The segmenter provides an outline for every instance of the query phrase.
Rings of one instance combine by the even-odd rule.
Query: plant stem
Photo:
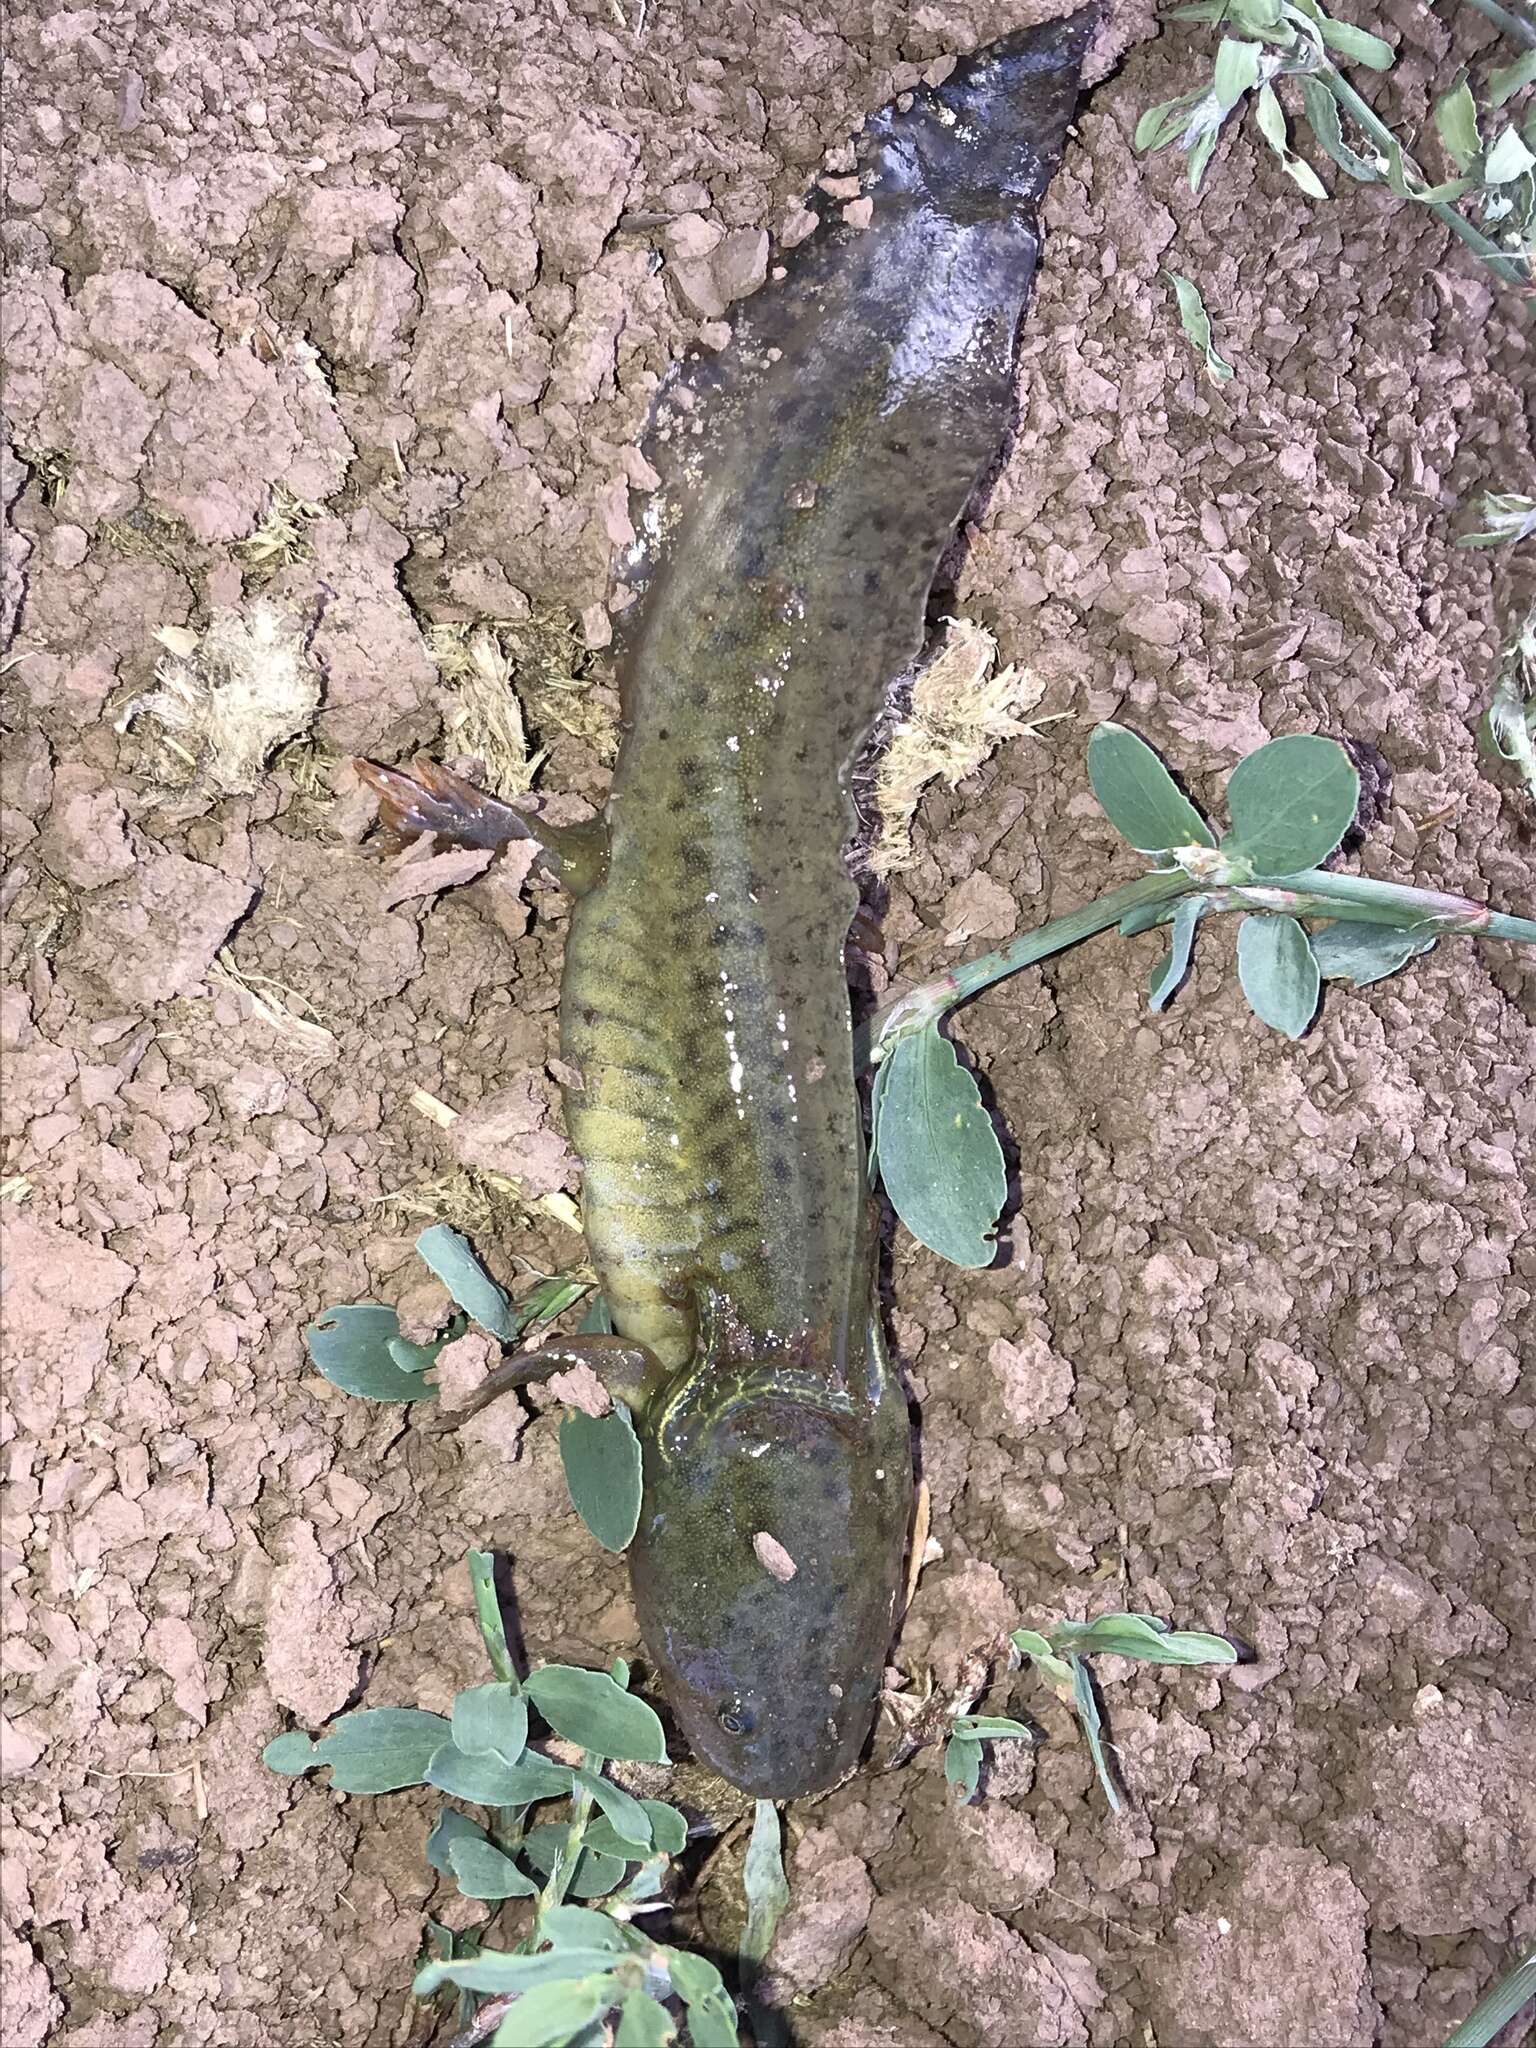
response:
[[[1298,917],[1317,916],[1484,937],[1536,946],[1536,920],[1496,912],[1465,897],[1315,868],[1260,883],[1234,884],[1198,879],[1182,870],[1153,872],[1040,927],[992,953],[964,963],[894,999],[861,1025],[854,1040],[856,1072],[871,1064],[895,1038],[928,1023],[1001,979],[1112,926],[1133,911],[1155,911],[1161,920],[1183,897],[1204,896],[1210,909],[1281,911]]]
[[[1324,870],[1311,870],[1275,879],[1273,883],[1237,886],[1232,892],[1243,907],[1276,908],[1263,898],[1275,891],[1295,892],[1314,900],[1315,906],[1298,914],[1334,916],[1406,926],[1432,926],[1443,932],[1457,932],[1527,944],[1536,943],[1536,921],[1498,912],[1461,896]]]
[[[547,1912],[563,1903],[581,1853],[581,1844],[593,1807],[593,1796],[586,1785],[578,1784],[572,1796],[572,1817],[538,1902],[535,1929]],[[584,1753],[583,1768],[590,1772],[601,1771],[602,1759]]]
[[[1469,0],[1469,4],[1510,38],[1531,47],[1536,47],[1536,24],[1499,4],[1497,0]]]
[[[1502,250],[1450,204],[1440,200],[1427,202],[1431,210],[1491,267],[1504,282],[1521,285],[1531,282],[1525,263]],[[1331,64],[1322,64],[1313,74],[1344,111],[1349,114],[1384,154],[1397,140],[1348,80]],[[1405,169],[1411,163],[1404,151]]]
[[[902,1030],[916,1028],[1002,978],[1108,928],[1130,912],[1176,901],[1199,886],[1181,872],[1148,874],[1016,940],[996,952],[958,966],[889,1003],[858,1028],[854,1042],[856,1072],[869,1064],[882,1039],[888,1043],[899,1020]]]

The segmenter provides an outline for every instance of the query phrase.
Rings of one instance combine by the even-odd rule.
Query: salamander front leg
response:
[[[533,1351],[520,1354],[492,1371],[464,1403],[449,1413],[433,1416],[433,1426],[441,1431],[459,1427],[505,1393],[546,1377],[558,1370],[584,1364],[592,1369],[612,1396],[637,1409],[654,1393],[662,1377],[662,1367],[648,1348],[612,1334],[580,1333],[550,1340]]]

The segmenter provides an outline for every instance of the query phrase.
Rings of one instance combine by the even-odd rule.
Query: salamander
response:
[[[625,730],[600,845],[551,851],[576,888],[560,1001],[568,1128],[583,1165],[583,1226],[626,1364],[616,1377],[643,1444],[644,1499],[629,1562],[640,1627],[674,1712],[695,1752],[748,1793],[782,1799],[833,1785],[854,1765],[870,1731],[896,1615],[914,1486],[907,1402],[884,1343],[843,947],[858,896],[843,857],[852,826],[848,776],[892,681],[920,652],[933,578],[979,480],[998,455],[1012,406],[1017,334],[1040,248],[1036,208],[1063,150],[1095,10],[1007,36],[871,117],[855,143],[861,203],[841,208],[816,195],[822,223],[740,309],[727,349],[686,359],[657,395],[643,449],[658,480],[625,563],[619,668]],[[394,821],[489,843],[539,824],[456,799],[446,777],[426,791],[387,771],[377,778]]]

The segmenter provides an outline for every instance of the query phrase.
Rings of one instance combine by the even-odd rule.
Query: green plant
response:
[[[1488,741],[1500,757],[1514,765],[1532,794],[1536,796],[1536,607],[1532,608],[1517,626],[1503,650],[1484,721]]]
[[[1484,490],[1481,503],[1482,527],[1461,536],[1458,545],[1468,548],[1489,548],[1518,542],[1536,534],[1536,498],[1518,493],[1504,493]]]
[[[1536,2000],[1536,1947],[1532,1947],[1480,1998],[1470,2014],[1455,2028],[1445,2043],[1445,2048],[1487,2048],[1500,2031]]]
[[[546,1664],[519,1681],[496,1598],[489,1554],[471,1551],[467,1562],[493,1680],[457,1693],[449,1717],[413,1709],[375,1708],[344,1714],[316,1741],[300,1731],[277,1736],[262,1752],[268,1766],[288,1777],[329,1766],[332,1789],[353,1796],[431,1785],[461,1804],[444,1804],[425,1841],[427,1860],[467,1897],[502,1907],[519,1901],[528,1920],[514,1946],[503,1950],[429,1920],[437,1957],[419,1970],[414,1987],[424,1997],[450,1985],[461,1992],[460,2039],[541,2048],[589,2042],[592,2023],[617,2014],[617,2041],[627,2048],[666,2048],[684,2028],[693,2048],[737,2048],[735,2005],[713,1963],[650,1938],[635,1920],[663,1908],[662,1884],[689,1835],[684,1815],[665,1801],[637,1798],[606,1774],[611,1761],[668,1762],[661,1721],[629,1688],[629,1667],[617,1659],[609,1672]],[[579,1763],[561,1763],[533,1745],[534,1719],[581,1752]],[[758,1826],[777,1844],[777,1817],[770,1806]],[[461,1809],[466,1804],[487,1813],[485,1824]]]
[[[1207,374],[1213,384],[1230,380],[1234,373],[1232,365],[1221,355],[1214,345],[1211,322],[1199,290],[1190,279],[1169,269],[1165,274],[1174,288],[1182,329],[1194,348],[1203,358]]]
[[[1517,768],[1531,794],[1536,795],[1536,609],[1534,605],[1514,627],[1503,649],[1483,723],[1483,734],[1493,751]],[[1482,526],[1459,537],[1460,547],[1482,549],[1520,543],[1536,534],[1536,498],[1517,493],[1484,490],[1481,502]]]
[[[1399,970],[1450,932],[1536,944],[1536,921],[1500,914],[1464,898],[1333,871],[1321,865],[1336,853],[1356,814],[1359,776],[1342,746],[1326,738],[1298,735],[1272,740],[1236,765],[1227,783],[1231,827],[1219,842],[1150,747],[1122,726],[1097,727],[1087,751],[1090,780],[1101,806],[1123,836],[1154,863],[1150,873],[978,960],[966,963],[887,1004],[858,1033],[859,1054],[873,1064],[871,1166],[912,1235],[954,1264],[978,1268],[994,1258],[993,1232],[1007,1191],[1002,1151],[973,1076],[939,1028],[951,1008],[1012,973],[1114,925],[1128,935],[1166,924],[1170,946],[1150,979],[1150,1007],[1160,1011],[1172,998],[1188,969],[1198,922],[1218,910],[1244,913],[1238,936],[1239,985],[1256,1015],[1294,1040],[1309,1029],[1325,979],[1349,980],[1360,988]],[[1328,920],[1310,933],[1302,920]]]
[[[544,1376],[562,1364],[558,1348],[518,1354],[513,1347],[572,1308],[590,1289],[589,1281],[560,1275],[543,1280],[514,1304],[479,1261],[465,1237],[444,1223],[424,1229],[415,1242],[418,1253],[447,1290],[459,1310],[427,1344],[404,1338],[395,1310],[378,1304],[353,1304],[326,1309],[304,1333],[311,1359],[324,1378],[348,1394],[376,1401],[433,1402],[439,1395],[428,1375],[445,1346],[464,1334],[471,1321],[503,1346],[503,1363],[491,1373],[475,1401]],[[560,1428],[560,1451],[572,1502],[586,1527],[607,1550],[622,1553],[634,1535],[641,1499],[640,1447],[626,1408],[621,1401],[599,1416],[569,1408]],[[603,1298],[595,1295],[580,1331],[585,1335],[612,1330]]]
[[[1536,80],[1536,49],[1487,73],[1480,100],[1463,75],[1435,103],[1435,125],[1452,174],[1432,181],[1340,69],[1340,61],[1380,73],[1392,68],[1396,52],[1381,38],[1327,13],[1317,0],[1198,0],[1170,9],[1170,18],[1205,24],[1220,32],[1208,81],[1144,112],[1135,131],[1136,148],[1150,153],[1176,144],[1188,156],[1190,187],[1198,189],[1225,123],[1251,106],[1259,132],[1288,175],[1311,200],[1329,197],[1316,168],[1292,149],[1289,120],[1276,86],[1294,83],[1299,99],[1289,118],[1301,118],[1327,157],[1357,183],[1384,184],[1396,197],[1427,205],[1506,283],[1528,288],[1536,266],[1532,231],[1536,205],[1536,111],[1517,121],[1501,111]],[[1489,0],[1474,0],[1480,11],[1521,41],[1536,41],[1530,22]],[[1361,138],[1359,146],[1345,139],[1346,122]]]
[[[1114,1654],[1142,1662],[1170,1665],[1231,1665],[1237,1661],[1237,1649],[1224,1637],[1203,1632],[1176,1631],[1154,1616],[1114,1611],[1089,1622],[1059,1621],[1039,1630],[1020,1628],[1010,1635],[1009,1670],[1031,1662],[1057,1696],[1077,1717],[1111,1810],[1119,1811],[1121,1801],[1104,1743],[1098,1702],[1087,1659],[1096,1654]],[[945,1776],[966,1802],[977,1796],[984,1743],[1001,1739],[1035,1740],[1033,1728],[1010,1718],[963,1713],[955,1716],[945,1752]]]

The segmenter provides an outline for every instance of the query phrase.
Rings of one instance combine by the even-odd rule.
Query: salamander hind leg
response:
[[[577,825],[558,827],[533,812],[493,796],[452,771],[418,755],[408,771],[361,759],[354,760],[355,770],[379,800],[379,825],[386,838],[399,848],[430,832],[442,847],[488,848],[498,852],[516,841],[533,841],[545,871],[579,895],[600,881],[607,861],[607,826],[601,818]]]

